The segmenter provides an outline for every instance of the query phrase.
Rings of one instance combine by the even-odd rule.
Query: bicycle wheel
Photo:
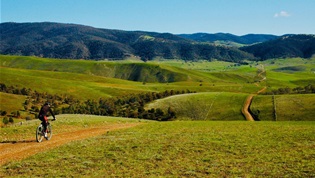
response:
[[[52,127],[49,123],[47,126],[47,138],[45,139],[50,140],[52,136]]]
[[[44,136],[42,132],[43,128],[42,124],[41,124],[37,127],[36,132],[36,140],[37,142],[41,142],[43,140]]]

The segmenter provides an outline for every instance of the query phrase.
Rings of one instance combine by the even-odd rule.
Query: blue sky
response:
[[[43,21],[81,24],[99,28],[116,29],[132,31],[137,30],[159,32],[167,32],[175,34],[204,32],[209,33],[215,33],[219,32],[230,33],[241,35],[252,33],[259,34],[273,34],[277,35],[290,34],[315,34],[315,0],[1,0],[1,22],[45,22]]]

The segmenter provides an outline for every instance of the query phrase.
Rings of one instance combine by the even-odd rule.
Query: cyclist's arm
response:
[[[52,115],[55,120],[55,116],[51,108],[49,108],[49,111]]]

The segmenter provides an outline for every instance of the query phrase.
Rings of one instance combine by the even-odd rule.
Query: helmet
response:
[[[44,106],[45,105],[51,106],[50,105],[50,103],[49,102],[45,102]]]

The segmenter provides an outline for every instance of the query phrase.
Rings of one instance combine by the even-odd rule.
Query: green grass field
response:
[[[275,59],[264,61],[258,63],[265,66],[267,81],[267,85],[269,90],[273,89],[277,89],[281,87],[292,87],[292,88],[300,86],[305,86],[309,84],[315,84],[315,72],[314,74],[315,68],[315,58],[308,59],[296,58],[290,58],[288,59]]]
[[[176,122],[151,122],[132,128],[114,131],[93,138],[72,142],[52,150],[36,154],[20,161],[13,161],[1,166],[0,175],[7,177],[135,177],[315,177],[314,159],[315,151],[315,122],[253,122],[237,121],[233,122],[215,121],[178,121]],[[71,118],[67,115],[60,117],[58,121],[54,123],[56,132],[60,133],[67,126],[83,127],[93,123],[109,124],[115,122],[132,122],[137,120],[120,119],[92,116],[81,116],[77,115]],[[26,126],[12,127],[17,132],[24,132]],[[15,134],[6,130],[7,136]],[[33,124],[30,128],[37,125]]]
[[[279,95],[275,96],[275,109],[274,106],[273,100],[271,95],[267,96],[265,95],[255,96],[252,102],[251,106],[251,110],[259,113],[259,119],[262,121],[269,121],[273,120],[282,121],[302,121],[300,120],[309,121],[315,121],[315,112],[314,108],[315,102],[315,94],[306,94],[304,95],[300,94],[298,95]],[[274,108],[276,111],[276,117],[275,119],[274,112]]]

